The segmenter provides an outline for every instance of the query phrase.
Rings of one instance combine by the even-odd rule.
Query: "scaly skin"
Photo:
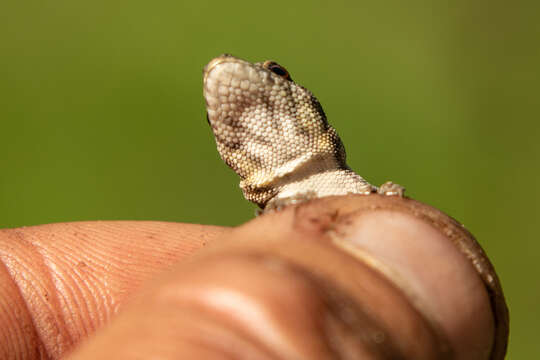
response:
[[[351,170],[346,164],[344,147],[334,128],[329,125],[320,104],[310,91],[294,82],[284,68],[272,61],[253,64],[229,55],[222,55],[209,62],[204,69],[204,96],[206,100],[208,119],[214,134],[219,152],[222,158],[241,178],[240,186],[246,198],[265,210],[277,208],[290,204],[315,198],[334,195],[382,193],[382,194],[403,196],[404,187],[388,182],[378,189]]]

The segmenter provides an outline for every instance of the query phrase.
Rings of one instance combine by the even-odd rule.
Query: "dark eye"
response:
[[[273,61],[268,60],[263,63],[263,67],[271,71],[277,75],[281,77],[290,81],[292,81],[292,80],[287,70],[283,67],[277,63]]]

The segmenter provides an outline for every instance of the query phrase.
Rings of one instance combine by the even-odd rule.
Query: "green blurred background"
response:
[[[539,2],[435,1],[384,2],[326,1],[197,1],[51,1],[4,2],[0,7],[0,228],[68,221],[127,219],[176,221],[226,225],[237,225],[253,217],[254,208],[242,198],[235,175],[220,161],[206,120],[202,92],[202,68],[212,57],[228,52],[255,62],[270,58],[286,66],[295,80],[312,90],[322,103],[331,123],[338,129],[347,147],[350,166],[376,185],[390,179],[406,186],[408,195],[440,208],[466,225],[476,235],[496,266],[511,310],[510,358],[531,359],[540,356],[537,330],[540,300],[538,223],[540,170],[539,121],[540,44]]]

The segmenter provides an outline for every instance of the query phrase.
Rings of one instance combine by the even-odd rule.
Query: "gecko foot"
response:
[[[403,197],[405,192],[405,188],[402,186],[398,184],[391,182],[392,181],[387,181],[379,187],[378,192],[380,194],[390,196],[396,196]]]

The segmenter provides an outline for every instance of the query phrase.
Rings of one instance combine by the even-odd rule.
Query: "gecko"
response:
[[[215,138],[218,151],[223,161],[239,175],[241,189],[246,199],[256,204],[264,212],[282,208],[289,205],[327,196],[354,194],[379,194],[403,197],[405,188],[390,181],[378,187],[372,185],[362,177],[349,168],[346,162],[346,153],[342,142],[336,131],[328,122],[322,107],[317,99],[309,90],[293,81],[288,71],[282,66],[272,60],[256,63],[252,63],[225,53],[211,60],[203,69],[203,94],[206,102],[207,118]]]

